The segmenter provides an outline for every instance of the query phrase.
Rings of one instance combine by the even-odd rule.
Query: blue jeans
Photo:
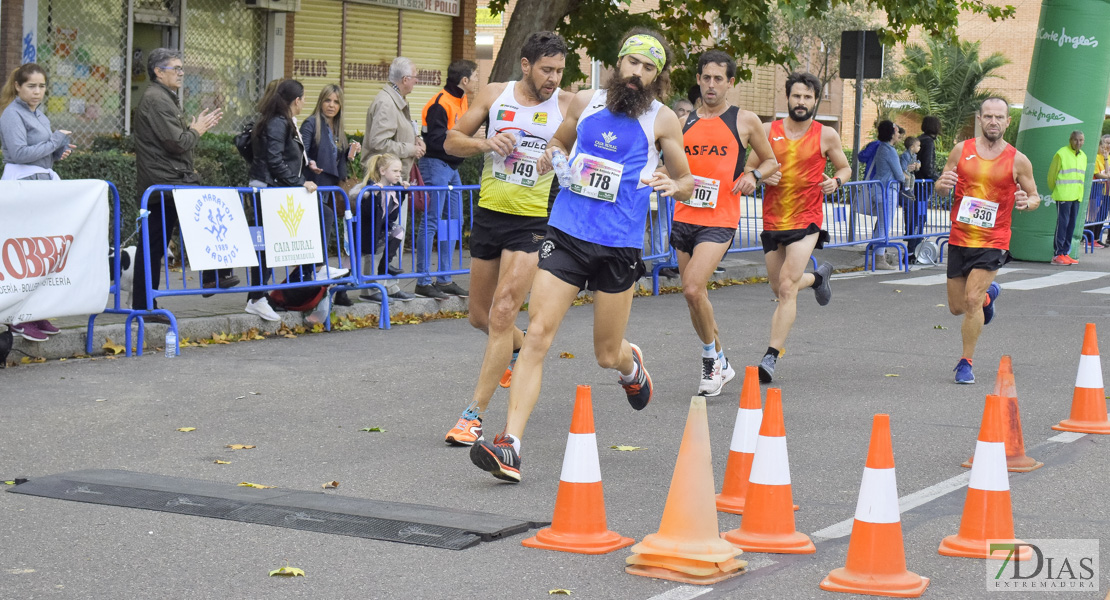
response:
[[[1054,243],[1054,256],[1065,255],[1070,254],[1071,241],[1075,230],[1077,213],[1080,203],[1079,201],[1057,201],[1056,203],[1058,214]]]
[[[463,218],[462,195],[460,191],[427,192],[424,211],[420,215],[415,230],[415,237],[417,272],[430,272],[430,259],[432,238],[436,236],[441,226],[452,227],[452,222],[457,230],[453,235],[441,236],[437,246],[437,270],[449,270],[452,265],[452,250],[461,240],[461,225]],[[435,158],[421,158],[417,164],[426,186],[462,186],[458,171],[443,161]],[[417,278],[417,285],[428,285],[432,283],[430,275]],[[451,282],[451,276],[437,276],[437,281],[443,285]]]

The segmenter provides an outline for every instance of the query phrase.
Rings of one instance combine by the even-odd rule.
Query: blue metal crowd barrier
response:
[[[1103,228],[1110,226],[1110,180],[1095,180],[1092,185],[1088,203],[1087,214],[1084,224],[1083,239],[1083,244],[1086,254],[1094,251],[1094,243],[1100,239]]]
[[[110,191],[112,234],[110,273],[111,284],[108,292],[113,296],[113,305],[100,313],[90,315],[88,319],[86,337],[86,353],[92,355],[95,324],[96,317],[103,313],[130,314],[130,310],[121,306],[120,296],[123,291],[121,287],[121,245],[123,241],[121,237],[121,204],[118,190],[113,182],[106,181]]]

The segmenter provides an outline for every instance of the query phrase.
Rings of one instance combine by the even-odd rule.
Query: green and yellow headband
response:
[[[628,37],[618,55],[618,59],[629,54],[636,54],[644,56],[651,60],[660,71],[663,70],[666,59],[666,53],[660,41],[649,35],[640,34]]]

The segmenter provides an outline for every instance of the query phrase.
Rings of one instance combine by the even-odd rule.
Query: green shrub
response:
[[[134,229],[133,224],[138,214],[138,202],[136,180],[135,158],[133,154],[125,154],[115,150],[75,152],[64,160],[55,163],[54,168],[62,179],[97,179],[109,181],[115,185],[120,196],[122,230],[126,236]]]

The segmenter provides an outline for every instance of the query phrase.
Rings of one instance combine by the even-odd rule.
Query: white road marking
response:
[[[944,284],[947,280],[947,276],[944,272],[940,274],[888,281],[883,281],[882,283],[897,285],[924,286],[937,285]],[[1026,270],[1022,268],[1000,268],[997,274],[1002,275],[1013,272]],[[1011,284],[1007,283],[1003,285],[1003,289],[1010,289]]]
[[[705,594],[711,592],[714,588],[687,586],[689,585],[682,585],[647,599],[650,600],[688,600]]]
[[[900,498],[899,503],[899,512],[902,513],[966,486],[970,479],[970,470],[961,474]],[[855,518],[850,518],[813,533],[809,536],[815,541],[821,541],[835,539],[850,535]]]
[[[1075,432],[1064,432],[1047,439],[1049,440],[1046,441],[1064,443],[1071,443],[1084,437],[1088,434]]]
[[[1110,286],[1105,288],[1101,288],[1092,290],[1085,290],[1084,293],[1106,294],[1110,294]]]
[[[1107,272],[1071,271],[1053,273],[1047,276],[1021,280],[1014,282],[1007,282],[1002,286],[1004,291],[1023,290],[1031,290],[1082,282],[1100,278],[1106,276]]]

